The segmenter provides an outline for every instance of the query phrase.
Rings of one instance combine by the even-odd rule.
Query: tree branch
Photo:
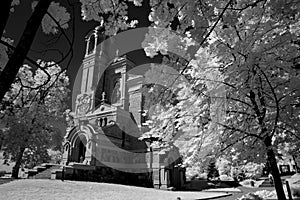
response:
[[[220,123],[217,122],[217,124],[218,124],[226,128],[226,129],[233,130],[233,131],[242,133],[248,136],[251,136],[257,138],[261,140],[263,140],[263,137],[260,136],[252,133],[250,133],[244,130],[237,128],[233,127]]]

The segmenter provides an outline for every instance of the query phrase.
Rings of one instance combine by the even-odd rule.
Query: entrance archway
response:
[[[86,146],[87,142],[86,137],[81,135],[82,136],[78,136],[75,142],[74,148],[75,150],[74,161],[77,162],[81,163],[85,160],[86,154]]]
[[[169,181],[168,179],[169,183],[169,187],[174,187],[174,181],[175,183],[174,178],[174,162],[172,158],[168,158],[168,164],[169,162],[168,169],[168,173],[169,177],[168,175]]]

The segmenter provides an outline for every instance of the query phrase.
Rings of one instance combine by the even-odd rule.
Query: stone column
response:
[[[115,73],[121,73],[120,85],[121,95],[121,105],[123,106],[121,106],[124,110],[125,106],[125,102],[126,86],[126,66],[125,66],[121,68],[116,70]]]
[[[160,176],[161,177],[159,165],[159,155],[158,151],[152,151],[152,161],[151,159],[152,165],[152,170],[153,170],[152,174],[152,178],[154,187],[159,189],[161,185],[161,180]]]
[[[160,180],[161,184],[160,189],[167,189],[170,184],[169,181],[169,171],[165,168],[167,167],[163,166],[160,168],[160,178],[161,178]]]
[[[94,49],[94,51],[93,51],[95,54],[98,40],[98,30],[99,29],[95,28],[94,33],[93,33],[95,38]]]
[[[89,42],[90,42],[89,38],[84,39],[86,40],[86,49],[85,56],[89,55],[88,54]]]
[[[121,75],[121,81],[122,79],[121,84],[121,91],[122,89],[121,96],[122,107],[124,110],[125,106],[125,101],[126,85],[126,68],[122,70]]]
[[[69,160],[70,153],[70,149],[71,147],[69,143],[65,143],[64,145],[64,149],[62,159],[62,163],[63,165],[67,165]]]

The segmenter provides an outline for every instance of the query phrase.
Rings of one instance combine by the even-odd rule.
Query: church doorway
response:
[[[169,180],[169,187],[174,187],[174,181],[175,183],[174,178],[174,163],[172,159],[170,157],[168,160],[169,166],[168,165],[168,170],[169,178],[168,176]]]
[[[85,137],[83,135],[82,137],[78,137],[75,143],[76,154],[75,155],[75,162],[82,163],[85,159],[86,147],[87,141]]]

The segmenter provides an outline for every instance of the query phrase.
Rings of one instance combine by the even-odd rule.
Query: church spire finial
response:
[[[104,103],[105,103],[105,96],[106,96],[105,92],[102,92],[102,98],[101,102]]]

